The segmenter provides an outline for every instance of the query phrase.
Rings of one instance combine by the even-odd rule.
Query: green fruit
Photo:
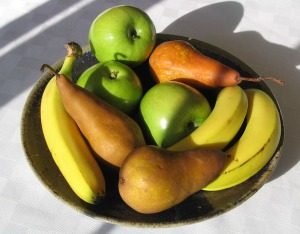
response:
[[[98,64],[94,65],[86,70],[78,79],[77,84],[95,94],[102,99],[126,113],[130,113],[138,105],[143,93],[142,85],[138,77],[134,71],[128,66],[119,62],[115,61],[109,61],[102,64]]]
[[[89,34],[89,41],[93,53],[100,62],[103,62],[111,60],[117,60],[130,65],[137,65],[145,61],[149,56],[155,44],[156,34],[155,28],[153,23],[149,16],[143,10],[130,6],[121,5],[109,9],[103,12],[95,18],[90,27]]]
[[[195,89],[182,83],[173,81],[157,84],[147,91],[147,92],[141,100],[140,107],[141,118],[149,138],[153,140],[156,145],[163,147],[167,147],[173,144],[185,136],[189,134],[196,128],[201,125],[211,112],[210,106],[205,96]]]

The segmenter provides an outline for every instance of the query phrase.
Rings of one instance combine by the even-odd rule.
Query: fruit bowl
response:
[[[244,202],[262,187],[275,169],[278,163],[283,142],[283,129],[282,118],[280,115],[281,125],[281,135],[279,144],[276,151],[270,160],[261,171],[243,183],[234,187],[227,189],[213,192],[209,191],[200,191],[190,197],[178,205],[165,211],[155,214],[141,214],[133,210],[122,201],[117,189],[118,173],[116,169],[101,165],[106,179],[107,189],[107,194],[103,201],[98,205],[90,205],[82,201],[74,194],[55,164],[45,142],[41,127],[40,112],[41,97],[45,87],[52,76],[50,73],[44,73],[36,83],[28,97],[23,112],[21,127],[21,133],[22,141],[27,158],[33,170],[44,185],[54,194],[68,205],[83,213],[110,223],[148,227],[154,227],[171,226],[189,224],[202,221],[212,217],[226,212]],[[179,39],[188,41],[204,54],[216,59],[240,72],[241,75],[247,77],[256,77],[258,76],[251,68],[235,57],[223,50],[209,44],[197,40],[173,35],[157,34],[157,43],[169,40]],[[84,51],[84,55],[76,61],[73,73],[74,79],[78,78],[83,71],[96,62],[95,57],[90,53],[88,45]],[[145,90],[149,89],[154,83],[150,77],[148,64],[145,63],[136,68],[136,73],[140,76]],[[244,82],[241,86],[246,89],[251,87],[260,89],[268,93],[275,102],[280,113],[278,104],[272,92],[264,82],[255,83],[251,82]],[[212,91],[207,92],[203,91],[212,103],[215,96]],[[61,68],[63,58],[52,65],[56,69]]]

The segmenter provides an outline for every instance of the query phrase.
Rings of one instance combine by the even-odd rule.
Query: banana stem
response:
[[[45,68],[49,69],[56,77],[59,74],[63,74],[68,78],[72,76],[72,70],[74,62],[78,57],[82,55],[82,49],[80,45],[78,43],[71,41],[64,45],[67,51],[66,54],[64,61],[60,70],[61,71],[57,71],[47,64],[43,64],[40,69],[42,72],[46,69]]]
[[[78,57],[82,55],[82,50],[81,46],[77,43],[73,41],[66,43],[65,45],[66,50],[67,48],[67,56],[73,56]]]

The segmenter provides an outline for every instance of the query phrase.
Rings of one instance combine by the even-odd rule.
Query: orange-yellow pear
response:
[[[171,80],[180,81],[191,85],[215,88],[234,86],[239,84],[244,81],[259,82],[263,80],[271,80],[281,85],[283,84],[283,81],[273,77],[241,77],[239,72],[214,59],[203,54],[188,41],[178,40],[174,40],[170,41],[166,41],[156,46],[149,58],[149,64],[153,75],[157,82],[163,82]]]
[[[228,158],[224,152],[217,150],[211,150],[197,149],[185,151],[171,151],[153,146],[142,146],[131,152],[125,161],[119,172],[119,182],[118,186],[120,194],[126,204],[138,212],[148,214],[160,212],[172,207],[181,202],[191,195],[198,191],[216,178],[224,168]]]
[[[74,120],[94,151],[103,159],[107,162],[117,167],[120,167],[127,156],[134,148],[145,144],[141,129],[135,121],[127,115],[104,101],[98,98],[86,90],[76,85],[63,75],[57,75],[56,82],[65,108],[68,113]]]

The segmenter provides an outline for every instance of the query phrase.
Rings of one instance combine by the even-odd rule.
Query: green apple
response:
[[[185,136],[189,134],[196,128],[202,124],[211,112],[211,108],[209,103],[205,96],[200,92],[192,87],[182,83],[173,81],[166,82],[157,84],[148,90],[143,97],[140,104],[140,110],[141,120],[147,136],[153,143],[161,147],[167,147],[173,144]]]
[[[124,112],[129,113],[136,108],[143,94],[143,89],[139,78],[135,72],[127,65],[121,63],[117,61],[109,61],[102,64],[98,63],[85,70],[82,74],[77,81],[78,85],[88,90]]]
[[[89,34],[89,40],[92,52],[100,62],[103,62],[111,60],[116,60],[134,66],[142,63],[148,58],[155,44],[156,36],[156,31],[153,23],[149,16],[145,12],[138,8],[131,6],[121,5],[119,6],[113,7],[103,12],[95,18],[90,27]]]

